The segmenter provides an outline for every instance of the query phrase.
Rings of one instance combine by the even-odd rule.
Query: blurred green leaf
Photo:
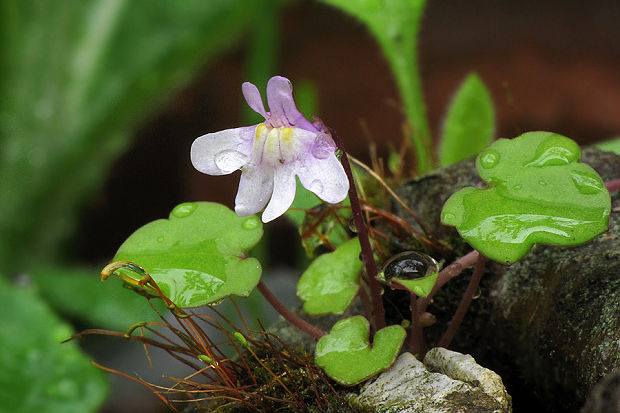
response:
[[[15,272],[56,256],[62,241],[74,227],[76,213],[85,199],[101,182],[106,171],[114,160],[127,146],[131,131],[176,88],[188,81],[191,75],[216,53],[232,43],[246,22],[252,20],[261,6],[261,0],[187,0],[183,1],[149,0],[70,0],[59,2],[8,0],[0,3],[0,189],[0,269]]]
[[[304,303],[303,308],[305,312],[311,315],[321,315],[329,313],[340,315],[348,308],[359,289],[359,276],[362,266],[360,259],[361,247],[358,239],[354,238],[342,244],[334,251],[320,256],[312,262],[308,268],[302,275],[297,284],[297,295]]]
[[[610,195],[597,172],[589,166],[579,162],[580,148],[575,142],[566,137],[550,132],[528,132],[514,139],[499,139],[477,157],[477,169],[480,176],[492,188],[483,190],[468,186],[455,193],[446,201],[441,214],[443,224],[455,226],[462,237],[483,255],[503,263],[513,263],[527,253],[534,244],[577,245],[588,241],[606,230],[611,207]]]
[[[439,160],[442,167],[450,165],[459,161],[476,155],[491,143],[495,129],[494,110],[490,95],[482,80],[474,73],[470,73],[462,83],[448,109],[440,144]]]
[[[73,319],[81,320],[88,328],[104,328],[119,331],[124,331],[131,325],[137,322],[158,320],[157,315],[146,299],[121,286],[122,282],[117,279],[101,282],[98,271],[94,270],[70,268],[37,268],[29,273],[38,289],[39,295],[58,312]],[[160,301],[154,299],[153,304],[158,306],[161,311],[165,308]]]
[[[95,412],[104,400],[107,393],[107,383],[103,374],[87,360],[74,342],[60,343],[72,335],[70,327],[59,320],[40,298],[30,291],[13,285],[0,278],[0,349],[0,405],[3,411],[14,413],[48,412],[53,413],[72,413]]]
[[[391,366],[398,354],[406,335],[404,328],[399,325],[394,325],[383,328],[375,334],[372,346],[369,342],[369,323],[363,316],[356,316],[341,320],[332,327],[330,333],[320,338],[316,345],[315,362],[332,378],[343,385],[355,385],[375,375]]]
[[[403,100],[407,116],[412,128],[413,147],[415,151],[417,163],[417,172],[422,173],[427,172],[431,165],[431,159],[430,134],[423,95],[418,64],[417,48],[420,23],[426,0],[321,0],[324,2],[339,8],[365,23],[378,41],[392,69]]]
[[[261,275],[261,265],[256,259],[247,257],[247,252],[258,243],[263,234],[262,224],[256,215],[241,218],[221,204],[201,202],[180,204],[173,209],[169,219],[162,219],[149,223],[135,231],[121,246],[113,261],[129,261],[139,265],[154,279],[165,296],[180,307],[195,307],[217,302],[232,294],[247,297],[257,285]],[[127,270],[126,275],[140,281],[141,275]]]
[[[619,155],[620,155],[620,137],[615,139],[603,142],[596,144],[596,146],[600,149],[604,151],[613,152]]]

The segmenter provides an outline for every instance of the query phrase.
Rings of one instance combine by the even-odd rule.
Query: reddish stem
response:
[[[411,324],[408,339],[408,349],[411,354],[420,354],[422,345],[422,328],[420,325],[417,307],[417,298],[416,293],[410,292],[410,300],[411,320]]]
[[[474,250],[456,260],[451,264],[444,268],[439,274],[436,283],[428,296],[417,301],[418,310],[418,314],[423,314],[428,306],[432,298],[440,288],[452,278],[458,276],[463,270],[472,265],[477,261],[479,255],[478,251]]]
[[[483,275],[486,261],[486,257],[480,254],[477,259],[472,277],[464,294],[458,306],[456,311],[451,320],[448,324],[448,328],[440,340],[438,346],[446,348],[449,346],[458,328],[462,322],[467,311],[476,292],[481,279]]]
[[[327,334],[326,332],[307,322],[291,311],[280,302],[261,280],[256,286],[270,304],[271,304],[273,308],[289,322],[301,330],[312,336],[313,338],[318,339]]]
[[[363,261],[365,265],[368,284],[370,288],[371,298],[373,309],[374,328],[377,331],[386,326],[385,318],[385,314],[379,282],[375,278],[378,272],[376,264],[370,243],[367,228],[362,215],[360,203],[350,165],[344,146],[341,140],[333,130],[330,130],[335,143],[342,152],[342,156],[341,161],[349,182],[349,197],[357,233],[361,248]]]
[[[616,179],[615,179],[608,181],[605,182],[606,189],[609,191],[613,191],[620,190],[620,178]]]

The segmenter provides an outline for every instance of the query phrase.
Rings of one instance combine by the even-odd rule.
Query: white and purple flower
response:
[[[204,135],[194,141],[191,148],[191,160],[194,167],[201,172],[210,175],[225,175],[240,169],[242,172],[238,191],[235,201],[235,212],[242,217],[254,214],[265,208],[262,217],[262,222],[268,222],[284,214],[291,205],[295,196],[297,175],[303,186],[328,203],[339,203],[347,197],[349,185],[344,169],[335,155],[336,147],[329,133],[320,122],[310,123],[297,109],[292,96],[292,86],[289,80],[276,75],[269,80],[266,92],[270,111],[266,113],[260,93],[255,85],[247,82],[241,87],[246,101],[251,108],[265,118],[265,122],[253,126],[230,129]]]

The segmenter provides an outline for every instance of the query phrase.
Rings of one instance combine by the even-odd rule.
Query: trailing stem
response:
[[[371,301],[373,309],[373,313],[374,327],[376,332],[386,326],[385,315],[381,292],[381,287],[376,279],[376,276],[378,272],[368,234],[368,230],[364,221],[358,196],[350,164],[343,143],[335,132],[331,130],[330,131],[337,146],[342,152],[342,157],[341,161],[349,182],[349,197],[355,224],[361,248],[362,256],[366,270],[367,281],[370,288]]]
[[[327,334],[326,332],[307,322],[291,311],[279,301],[261,280],[258,284],[257,287],[267,301],[271,304],[273,308],[289,322],[301,330],[312,336],[313,338],[318,339]]]
[[[449,323],[447,329],[440,340],[438,346],[446,348],[449,346],[458,328],[462,322],[466,313],[477,290],[484,271],[486,261],[486,257],[480,254],[477,259],[472,277],[454,315]]]

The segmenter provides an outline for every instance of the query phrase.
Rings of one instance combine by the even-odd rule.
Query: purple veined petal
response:
[[[307,156],[297,172],[301,183],[304,187],[314,193],[323,200],[329,203],[337,203],[342,201],[346,198],[349,188],[349,183],[344,168],[333,153],[324,159],[318,159],[311,156]]]
[[[259,91],[257,87],[253,84],[249,82],[244,82],[242,86],[242,92],[247,103],[253,110],[261,115],[262,115],[266,120],[268,116],[264,107],[263,101]]]
[[[235,201],[235,211],[238,216],[243,217],[257,213],[263,209],[271,197],[273,190],[274,173],[271,167],[260,165],[250,165],[242,173],[237,194]]]
[[[279,76],[274,76],[268,82],[266,91],[268,104],[270,112],[269,121],[272,127],[296,127],[315,132],[318,132],[314,127],[299,111],[296,106],[292,94],[292,86],[290,81],[286,78]]]
[[[244,166],[249,162],[252,151],[252,145],[257,125],[253,126],[225,130],[217,132],[206,134],[197,138],[192,144],[190,152],[191,161],[194,167],[200,172],[211,175],[222,175],[229,174],[239,169]]]
[[[283,165],[275,169],[273,184],[273,193],[269,202],[262,215],[262,220],[265,224],[284,214],[292,204],[295,197],[296,185],[294,169],[294,165]]]

